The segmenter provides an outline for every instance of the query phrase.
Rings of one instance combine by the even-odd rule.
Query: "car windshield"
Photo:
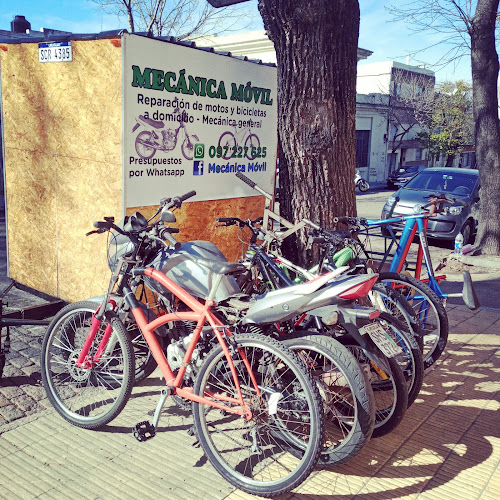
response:
[[[477,180],[476,176],[469,175],[465,173],[450,173],[423,171],[405,185],[405,189],[420,190],[425,190],[429,191],[450,193],[459,196],[466,196],[470,195],[475,186]]]
[[[407,168],[403,171],[406,173],[414,173],[418,171],[418,167],[416,166],[411,166]]]

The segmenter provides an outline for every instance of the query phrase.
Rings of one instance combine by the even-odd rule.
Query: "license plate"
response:
[[[67,42],[38,43],[39,53],[39,62],[43,63],[52,62],[72,62],[72,48],[71,41],[65,41]]]
[[[396,344],[386,332],[384,328],[380,324],[376,323],[371,323],[359,329],[361,335],[368,334],[374,342],[387,357],[393,357],[401,353],[402,349]]]

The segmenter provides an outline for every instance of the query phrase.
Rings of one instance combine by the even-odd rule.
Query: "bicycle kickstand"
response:
[[[160,398],[157,405],[153,418],[152,424],[148,421],[139,422],[132,430],[134,436],[138,441],[143,442],[155,436],[158,425],[163,407],[166,399],[171,393],[171,388],[164,388],[161,392]]]

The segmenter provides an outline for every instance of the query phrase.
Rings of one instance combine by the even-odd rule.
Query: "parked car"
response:
[[[407,166],[409,167],[399,169],[388,177],[387,181],[387,185],[390,189],[394,189],[398,186],[402,186],[420,172],[426,168],[425,166]]]
[[[407,215],[413,213],[416,205],[424,206],[428,201],[429,194],[443,193],[466,202],[466,206],[462,206],[457,203],[452,206],[445,205],[445,213],[439,214],[428,221],[427,233],[429,237],[446,240],[454,240],[459,231],[464,237],[463,245],[472,243],[477,227],[479,211],[479,175],[477,170],[458,168],[427,168],[415,176],[389,198],[383,208],[381,218],[386,218],[393,204],[397,201],[396,205],[393,211],[393,215]],[[394,229],[402,229],[402,224],[394,225]]]

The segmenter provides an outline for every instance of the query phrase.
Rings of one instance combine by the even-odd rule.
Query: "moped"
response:
[[[354,181],[355,182],[355,186],[360,192],[364,192],[368,191],[370,187],[368,181],[362,178],[358,169],[356,169],[356,173]]]

